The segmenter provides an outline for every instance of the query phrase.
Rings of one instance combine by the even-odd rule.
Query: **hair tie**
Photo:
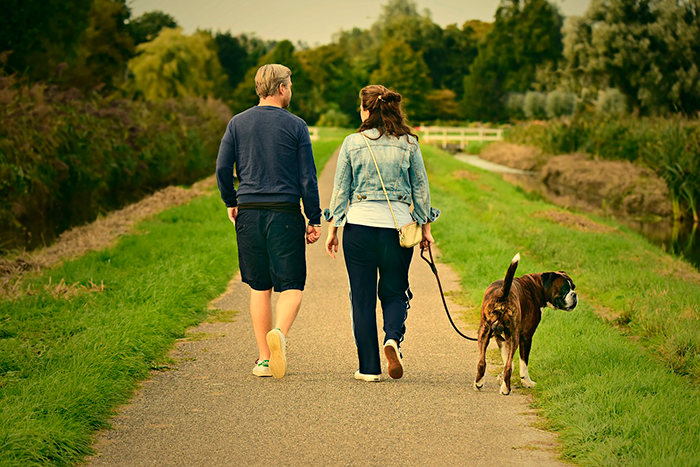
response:
[[[378,100],[384,102],[384,101],[381,95],[379,97],[378,95]]]

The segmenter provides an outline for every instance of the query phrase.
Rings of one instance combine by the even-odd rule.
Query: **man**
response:
[[[230,121],[223,136],[217,160],[217,183],[230,220],[235,224],[238,246],[239,264],[242,280],[251,287],[250,312],[259,353],[253,372],[257,376],[284,377],[286,370],[286,337],[299,310],[306,278],[305,241],[310,244],[316,242],[320,236],[321,214],[316,171],[308,128],[303,120],[287,111],[292,95],[291,69],[279,64],[268,64],[259,68],[255,77],[255,88],[260,100],[258,105],[234,116]],[[276,308],[274,330],[272,316],[271,295],[273,289],[280,294]],[[234,165],[239,179],[238,191],[234,187]],[[301,212],[299,199],[303,201],[308,226]]]

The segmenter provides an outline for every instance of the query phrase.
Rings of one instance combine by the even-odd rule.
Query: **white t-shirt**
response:
[[[347,213],[347,223],[372,227],[389,228],[395,229],[396,228],[389,205],[386,200],[369,200],[350,204]],[[402,202],[393,202],[391,205],[394,211],[399,227],[405,225],[414,221],[410,213],[409,206]]]

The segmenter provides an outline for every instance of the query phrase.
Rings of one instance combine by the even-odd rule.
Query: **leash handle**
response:
[[[425,249],[421,249],[421,257],[430,267],[434,275],[435,275],[440,292],[445,311],[452,326],[459,335],[465,339],[472,341],[478,341],[478,339],[467,336],[460,331],[455,324],[450,314],[446,301],[440,279],[438,273],[437,268],[433,259],[432,251],[430,245],[428,245],[427,249],[429,253],[430,259],[429,261],[424,255]]]

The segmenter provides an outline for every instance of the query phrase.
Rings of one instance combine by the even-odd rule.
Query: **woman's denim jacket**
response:
[[[369,138],[369,142],[374,152],[390,201],[403,203],[414,206],[413,217],[419,225],[435,221],[441,212],[431,207],[429,185],[421,151],[416,139],[409,135],[398,138],[385,134],[377,140],[379,133],[375,128],[364,132]],[[352,204],[372,200],[385,200],[386,198],[370,152],[361,133],[355,133],[346,137],[340,151],[336,168],[333,191],[330,202],[330,208],[324,211],[325,220],[334,219],[334,225],[338,227],[345,225],[347,208]]]

